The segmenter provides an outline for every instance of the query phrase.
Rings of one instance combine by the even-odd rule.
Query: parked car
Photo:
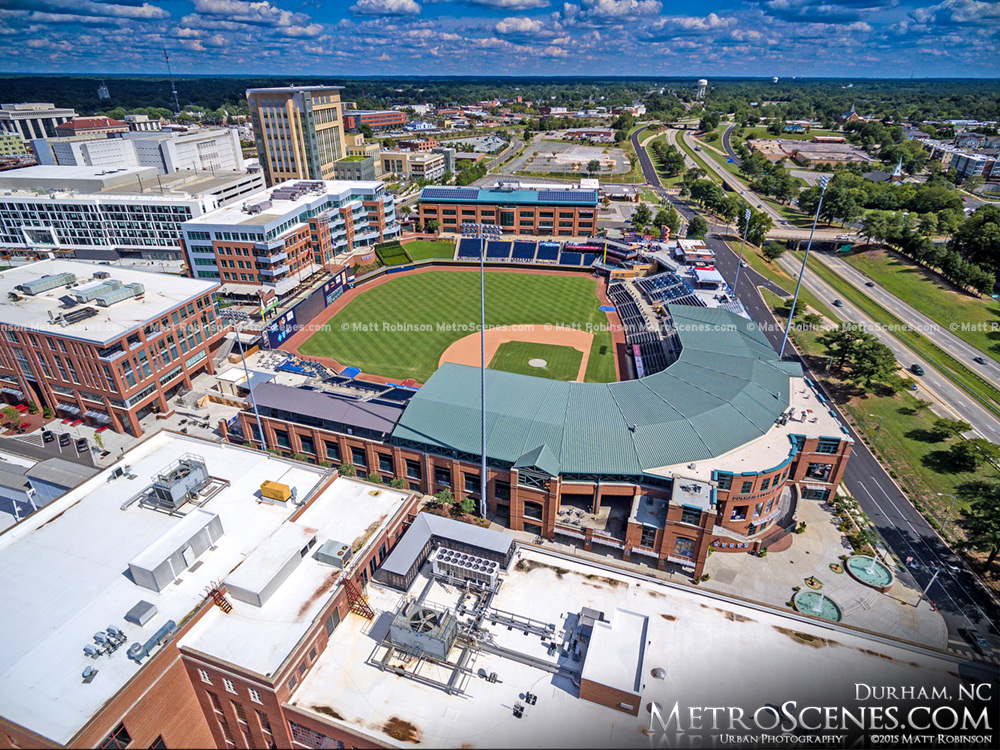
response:
[[[973,357],[973,361],[981,365],[985,365],[987,364],[987,360],[983,357],[979,356]]]
[[[839,299],[835,299],[832,304],[836,307],[843,307],[843,301]]]
[[[911,364],[910,371],[914,374],[920,376],[924,375],[924,371],[922,367],[918,364]]]
[[[961,631],[963,635],[977,652],[984,656],[988,656],[992,654],[992,648],[990,644],[980,632],[972,628],[966,628]]]

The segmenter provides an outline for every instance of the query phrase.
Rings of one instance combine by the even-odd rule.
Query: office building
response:
[[[131,131],[115,137],[94,136],[89,134],[51,139],[34,140],[31,144],[40,164],[66,166],[102,166],[110,168],[153,167],[161,174],[183,171],[242,171],[245,167],[240,144],[235,129],[208,128],[185,132],[169,132]]]
[[[129,130],[135,132],[146,132],[161,131],[162,125],[159,118],[150,118],[146,115],[137,114],[125,115],[125,121],[129,126]]]
[[[378,179],[382,171],[378,166],[382,161],[374,156],[350,155],[335,163],[335,180],[360,181],[372,181]]]
[[[950,167],[955,170],[959,178],[963,180],[973,177],[981,177],[986,181],[997,181],[1000,177],[1000,172],[997,168],[997,154],[963,152],[959,152],[951,159]]]
[[[435,220],[442,231],[448,233],[459,233],[461,223],[475,222],[500,225],[505,233],[538,236],[589,236],[595,233],[598,204],[598,190],[529,189],[458,187],[428,187],[423,190],[418,204],[420,223]]]
[[[0,250],[6,253],[31,253],[41,255],[64,252],[88,259],[113,261],[123,256],[157,259],[182,259],[181,223],[261,190],[263,186],[262,175],[242,172],[186,172],[160,176],[154,168],[107,169],[98,167],[33,166],[0,173]]]
[[[393,174],[411,179],[422,179],[426,181],[433,181],[441,178],[445,172],[445,159],[443,155],[438,153],[421,151],[387,151],[383,150],[381,154],[382,168],[384,174]]]
[[[15,133],[0,133],[0,156],[23,156],[29,153],[27,146],[21,136]]]
[[[247,197],[243,200],[186,222],[182,227],[184,244],[194,277],[221,281],[223,295],[268,301],[291,294],[300,283],[317,273],[337,269],[336,258],[395,237],[399,234],[392,194],[387,192],[382,182],[291,181]]]
[[[56,126],[55,130],[57,136],[75,136],[88,134],[108,136],[116,134],[128,132],[130,127],[124,122],[105,117],[93,117],[91,118],[74,118]]]
[[[218,320],[213,295],[219,284],[215,282],[59,259],[42,261],[9,269],[0,277],[0,320],[5,330],[0,342],[0,395],[6,403],[34,403],[64,417],[76,417],[88,424],[138,436],[144,432],[139,422],[148,414],[169,412],[168,400],[182,388],[191,388],[191,378],[201,371],[214,372],[211,355],[225,333]]]
[[[333,178],[334,163],[346,155],[341,110],[340,87],[336,86],[261,88],[247,90],[247,97],[258,153],[267,185],[272,186],[287,180],[321,180]]]
[[[362,125],[367,125],[374,130],[397,129],[405,125],[406,121],[405,113],[393,110],[373,111],[367,110],[345,109],[343,113],[344,126],[347,131],[358,131]]]
[[[346,149],[347,156],[353,156],[372,157],[374,162],[375,174],[376,179],[381,178],[382,174],[381,149],[379,142],[366,143],[363,133],[345,133]]]
[[[55,137],[59,134],[55,131],[57,126],[77,117],[76,112],[70,108],[58,108],[52,103],[15,103],[13,104],[0,104],[0,132],[16,133],[25,141],[38,138]]]

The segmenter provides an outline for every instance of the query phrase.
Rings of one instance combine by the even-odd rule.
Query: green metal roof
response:
[[[490,458],[520,467],[534,467],[553,475],[561,473],[620,475],[637,475],[654,468],[719,456],[766,433],[789,404],[790,376],[802,376],[801,367],[780,360],[755,323],[725,310],[669,305],[682,347],[679,359],[666,370],[642,379],[605,384],[563,382],[487,369],[487,453]],[[478,368],[445,363],[409,402],[393,433],[393,438],[424,444],[432,449],[480,454],[480,374]]]

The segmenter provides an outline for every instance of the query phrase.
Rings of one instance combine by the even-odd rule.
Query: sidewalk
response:
[[[807,589],[804,580],[812,575],[824,584],[820,591],[839,605],[843,614],[842,623],[897,638],[939,648],[947,648],[947,630],[943,617],[925,602],[916,607],[920,592],[907,586],[897,579],[890,592],[883,594],[854,580],[845,572],[837,574],[828,567],[832,563],[841,563],[838,556],[852,553],[845,537],[836,527],[836,519],[832,512],[816,501],[803,500],[798,503],[797,519],[807,524],[805,533],[790,535],[791,547],[782,551],[770,551],[763,559],[749,554],[715,553],[709,557],[705,569],[711,580],[701,584],[703,588],[725,594],[742,596],[760,602],[782,607],[791,599],[795,585]]]

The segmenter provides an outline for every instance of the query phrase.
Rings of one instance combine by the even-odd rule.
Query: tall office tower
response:
[[[259,156],[267,185],[271,186],[290,179],[306,179],[315,180],[332,179],[334,175],[334,163],[345,156],[340,86],[315,86],[311,87],[288,87],[251,89],[246,92]]]

